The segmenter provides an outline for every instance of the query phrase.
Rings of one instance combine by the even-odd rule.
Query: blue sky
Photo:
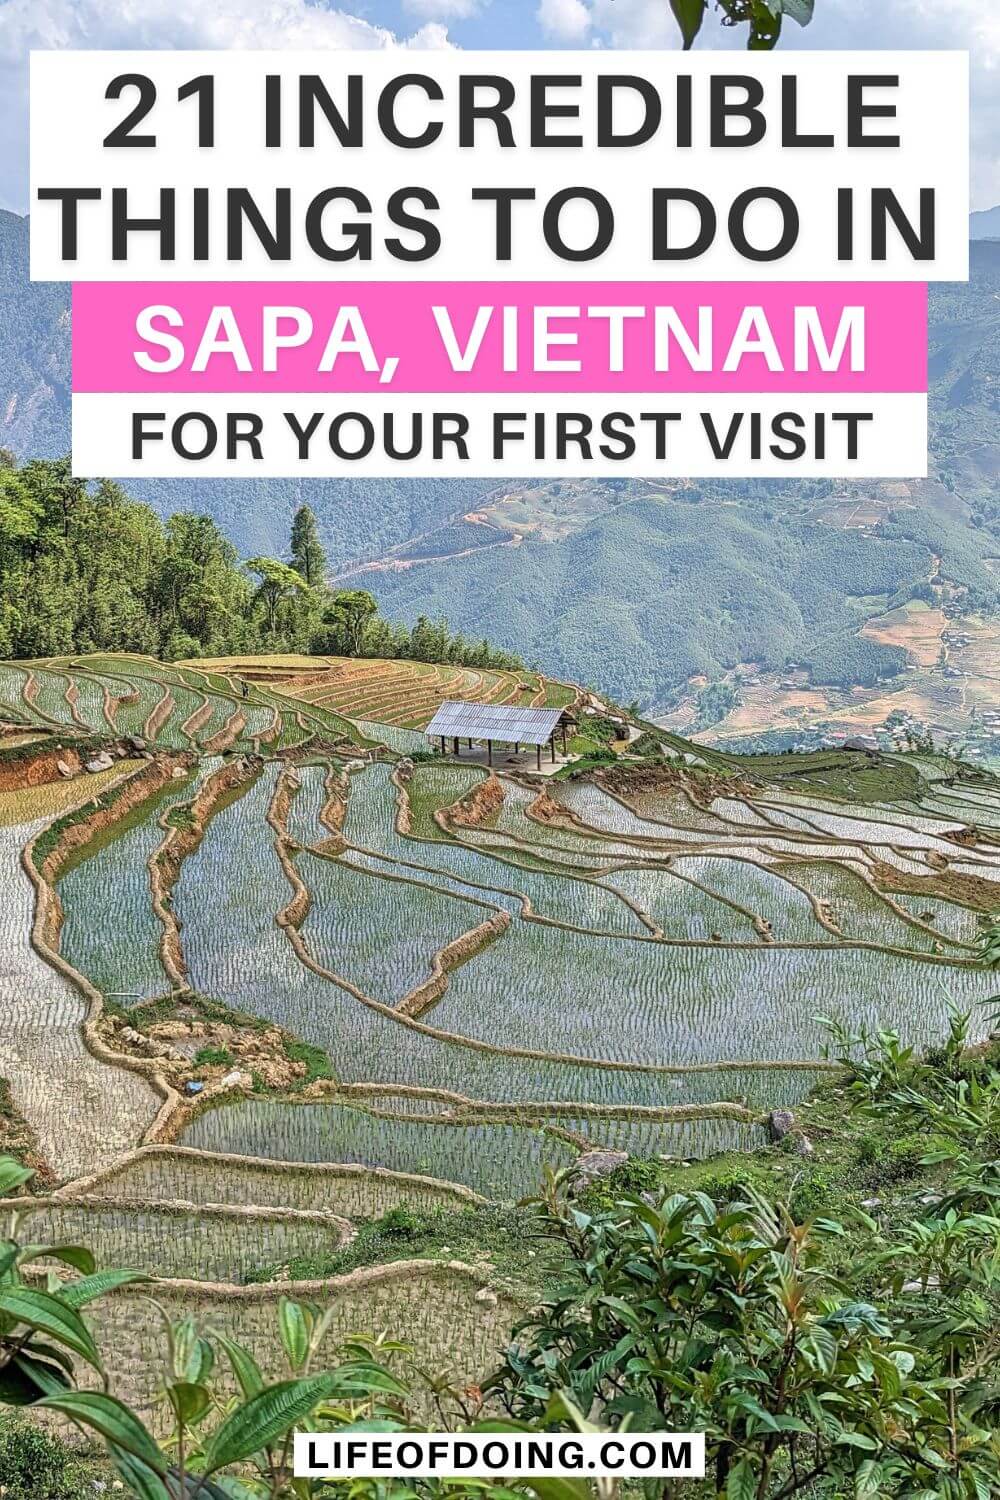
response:
[[[313,0],[185,0],[0,0],[0,140],[0,206],[23,212],[27,209],[27,54],[32,47],[131,48],[334,47],[451,46],[463,48],[676,47],[678,35],[666,0],[342,0],[341,6]],[[807,29],[787,23],[784,46],[819,48],[969,48],[973,58],[972,203],[976,209],[1000,204],[1000,3],[996,0],[816,0],[816,16]],[[703,46],[739,47],[743,33],[723,30],[713,14],[702,29]]]

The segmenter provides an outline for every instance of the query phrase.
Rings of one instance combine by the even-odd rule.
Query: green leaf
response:
[[[33,1337],[27,1350],[33,1358],[40,1359],[57,1364],[70,1376],[74,1376],[74,1363],[70,1354],[57,1346],[42,1342]]]
[[[337,1395],[341,1387],[336,1371],[303,1379],[281,1382],[267,1387],[230,1414],[213,1435],[206,1452],[206,1470],[210,1472],[248,1458],[268,1446],[311,1413],[318,1404]]]
[[[19,1253],[19,1247],[12,1241],[0,1242],[0,1277],[5,1276],[15,1263]]]
[[[738,1461],[730,1471],[727,1481],[726,1490],[726,1500],[754,1500],[757,1486],[757,1480],[749,1460],[743,1458]]]
[[[856,1500],[871,1500],[882,1492],[883,1472],[881,1465],[874,1460],[868,1459],[860,1464],[855,1477],[855,1494]]]
[[[264,1380],[261,1370],[251,1354],[240,1344],[221,1335],[217,1335],[218,1342],[224,1351],[230,1363],[244,1399],[248,1400],[259,1393],[264,1387]]]
[[[149,1283],[153,1278],[139,1271],[109,1269],[99,1272],[63,1286],[59,1294],[61,1301],[74,1308],[79,1308],[124,1285]]]
[[[73,1391],[61,1396],[48,1398],[39,1405],[59,1412],[72,1420],[97,1431],[111,1445],[140,1460],[157,1474],[164,1475],[167,1471],[166,1461],[161,1451],[139,1418],[126,1406],[115,1398],[102,1393],[89,1391]]]
[[[31,1179],[35,1175],[34,1171],[23,1166],[12,1158],[4,1157],[0,1159],[0,1199],[8,1196],[16,1189]]]
[[[525,1480],[532,1492],[542,1500],[591,1500],[592,1492],[588,1481],[580,1479],[573,1479],[563,1476],[533,1476]]]
[[[96,1270],[96,1261],[91,1251],[85,1247],[73,1245],[59,1245],[53,1246],[29,1245],[20,1250],[18,1257],[19,1264],[25,1264],[42,1258],[58,1260],[87,1276]]]
[[[815,0],[782,0],[781,7],[782,12],[801,26],[807,26],[813,18]]]
[[[38,1394],[35,1398],[57,1395],[63,1391],[71,1388],[71,1375],[54,1360],[39,1358],[36,1346],[30,1346],[28,1351],[15,1355],[8,1369],[15,1367],[38,1387]]]
[[[182,1372],[185,1382],[198,1385],[207,1382],[214,1368],[215,1356],[211,1343],[206,1339],[199,1337],[191,1348]]]
[[[338,1396],[365,1396],[375,1393],[389,1394],[405,1398],[410,1394],[407,1387],[395,1376],[381,1366],[364,1362],[350,1362],[339,1365],[333,1373],[337,1380]]]
[[[207,1483],[202,1493],[206,1500],[212,1500],[213,1496],[220,1500],[260,1500],[264,1493],[262,1489],[258,1487],[251,1488],[241,1480],[230,1476],[220,1476],[216,1481]]]
[[[57,1364],[41,1360],[28,1353],[19,1353],[0,1370],[0,1406],[12,1406],[17,1407],[34,1405],[47,1396],[56,1394],[69,1388],[70,1382],[66,1374]]]
[[[283,1297],[279,1304],[279,1325],[282,1342],[289,1364],[294,1371],[300,1369],[304,1363],[308,1353],[309,1337],[309,1321],[304,1308],[298,1303]]]
[[[98,1371],[102,1368],[98,1352],[88,1329],[76,1312],[59,1298],[48,1293],[19,1286],[0,1287],[0,1311],[45,1334],[82,1357]]]
[[[128,1451],[111,1444],[109,1448],[112,1460],[118,1473],[138,1500],[174,1500],[163,1479],[148,1465]]]
[[[706,7],[706,0],[670,0],[670,5],[681,32],[684,50],[690,49],[701,27]]]
[[[186,1381],[171,1383],[166,1389],[166,1393],[179,1423],[185,1426],[193,1426],[204,1417],[211,1405],[211,1400],[208,1390],[202,1385]]]

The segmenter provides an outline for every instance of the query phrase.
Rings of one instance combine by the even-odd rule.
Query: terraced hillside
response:
[[[223,672],[236,669],[250,681],[268,684],[293,698],[354,719],[414,730],[423,730],[445,698],[528,707],[562,707],[575,701],[576,689],[537,673],[481,669],[404,660],[332,657],[287,657],[223,659],[200,666]]]
[[[80,1240],[163,1278],[160,1300],[239,1326],[264,1355],[275,1302],[296,1266],[334,1263],[359,1230],[396,1207],[451,1210],[518,1198],[543,1171],[597,1149],[685,1159],[759,1144],[769,1110],[797,1101],[827,1068],[817,1015],[898,1027],[915,1042],[938,1036],[950,1005],[974,1011],[982,1033],[996,981],[980,962],[982,930],[1000,909],[1000,781],[940,756],[851,752],[738,758],[646,730],[595,771],[548,780],[407,751],[441,695],[558,703],[575,690],[534,677],[413,664],[280,657],[166,666],[138,656],[7,663],[0,670],[0,843],[6,1027],[0,1049],[9,1118],[55,1188],[27,1204],[39,1240]],[[473,1381],[516,1316],[516,1294],[483,1263],[441,1257],[368,1266],[312,1281],[302,1294],[337,1307],[332,1334],[403,1325],[427,1360],[451,1357]],[[124,1292],[106,1305],[137,1393],[150,1389],[141,1304]]]

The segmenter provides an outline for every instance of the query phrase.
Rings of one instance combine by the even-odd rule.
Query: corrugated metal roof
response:
[[[475,702],[445,701],[440,706],[425,732],[429,736],[445,736],[537,745],[547,744],[561,716],[561,709],[534,709]]]

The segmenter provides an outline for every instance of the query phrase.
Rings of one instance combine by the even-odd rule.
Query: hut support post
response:
[[[540,772],[541,766],[541,744],[536,744],[536,762],[537,768]]]
[[[493,764],[493,743],[492,739],[487,740],[488,752],[488,763],[491,767]]]

